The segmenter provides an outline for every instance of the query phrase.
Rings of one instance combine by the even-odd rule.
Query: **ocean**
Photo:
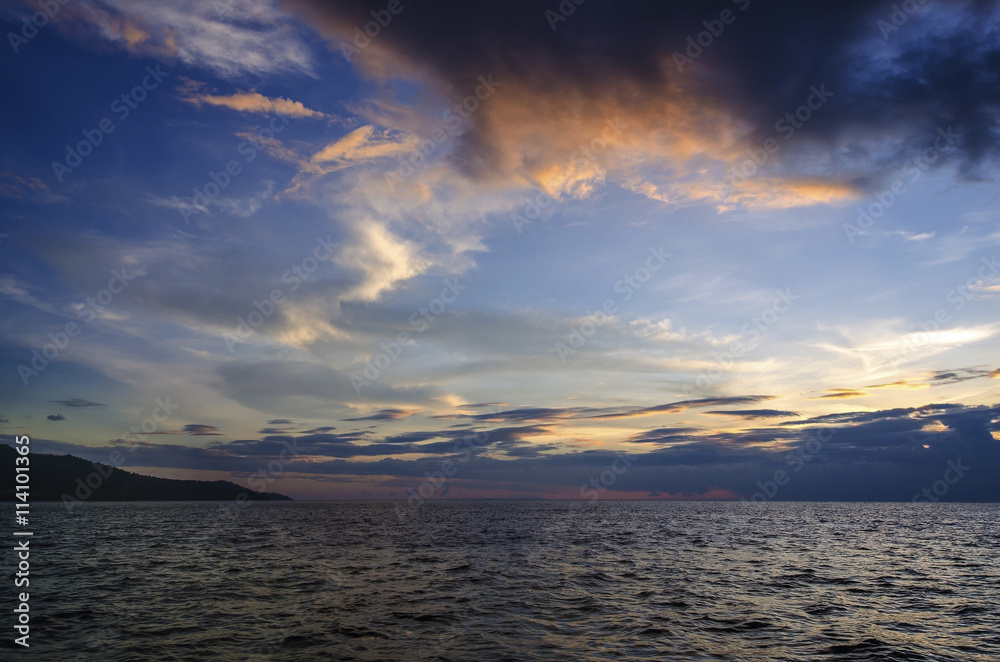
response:
[[[197,660],[530,660],[929,661],[996,662],[1000,656],[1000,504],[477,501],[442,501],[411,505],[404,502],[168,503],[83,503],[68,514],[61,504],[32,504],[30,651],[13,650],[9,625],[0,652],[3,659],[144,661]],[[9,550],[4,561],[10,587],[16,559]]]

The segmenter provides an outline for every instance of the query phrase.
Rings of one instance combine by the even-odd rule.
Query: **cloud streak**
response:
[[[302,118],[320,119],[325,117],[324,113],[309,109],[300,102],[284,98],[270,98],[255,92],[242,92],[228,95],[201,94],[185,97],[184,100],[198,105],[203,104],[231,109],[239,112],[261,114],[276,114],[289,117]]]

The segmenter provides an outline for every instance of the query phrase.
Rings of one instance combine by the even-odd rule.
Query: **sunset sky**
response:
[[[68,453],[103,463],[118,448],[125,469],[156,476],[227,480],[300,498],[407,498],[439,470],[450,474],[423,497],[750,498],[784,470],[773,499],[907,499],[947,479],[946,499],[1000,500],[1000,196],[1000,5],[991,1],[805,3],[755,0],[704,2],[382,2],[53,0],[52,7],[4,2],[0,71],[5,97],[0,136],[0,435],[30,435],[35,452]]]

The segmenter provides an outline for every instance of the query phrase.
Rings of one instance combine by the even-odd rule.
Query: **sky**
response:
[[[449,498],[918,500],[1000,500],[1000,194],[996,185],[1000,147],[1000,4],[970,1],[800,3],[788,1],[580,2],[269,1],[55,0],[1,5],[0,81],[6,94],[0,131],[0,436],[30,435],[34,452],[70,454],[152,476],[226,480],[303,499],[405,499],[414,504]]]

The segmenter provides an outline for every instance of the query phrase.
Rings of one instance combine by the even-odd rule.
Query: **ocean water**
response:
[[[15,659],[62,660],[479,660],[986,661],[1000,661],[1000,506],[972,504],[893,504],[454,501],[412,505],[388,502],[256,503],[243,507],[206,503],[90,503],[67,513],[60,504],[32,505],[31,650]],[[9,623],[4,623],[3,659],[14,659]],[[7,552],[5,568],[11,588],[14,558]]]

